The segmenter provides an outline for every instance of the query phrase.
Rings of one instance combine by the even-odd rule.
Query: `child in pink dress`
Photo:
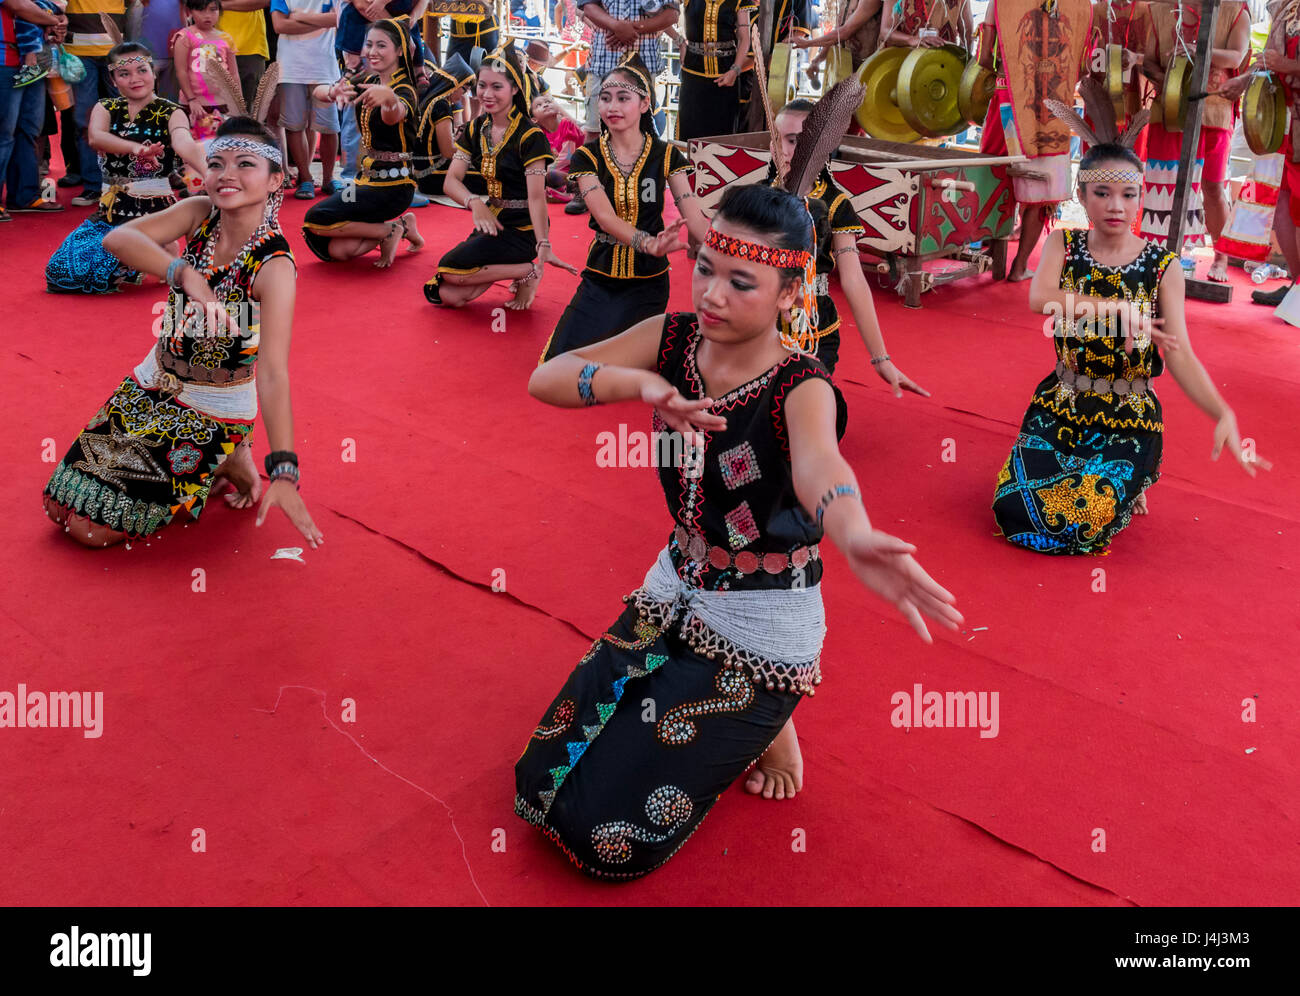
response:
[[[178,31],[174,44],[173,59],[182,103],[188,108],[194,139],[201,141],[215,136],[223,112],[227,110],[216,96],[207,77],[215,61],[224,63],[232,78],[239,79],[233,43],[231,36],[215,27],[222,11],[220,0],[183,0],[193,24]]]

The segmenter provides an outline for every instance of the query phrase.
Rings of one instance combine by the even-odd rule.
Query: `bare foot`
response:
[[[403,227],[398,221],[390,224],[389,232],[379,244],[380,252],[380,259],[376,261],[374,265],[379,268],[386,268],[391,266],[394,260],[403,235]]]
[[[418,229],[416,217],[413,212],[408,212],[400,217],[403,228],[403,236],[409,244],[407,252],[417,252],[425,246],[425,241]]]
[[[1145,490],[1138,495],[1134,502],[1133,513],[1137,515],[1144,515],[1149,514],[1149,508],[1147,495]]]
[[[510,300],[506,303],[506,307],[515,310],[525,310],[529,308],[535,296],[538,287],[539,279],[535,277],[531,277],[512,283],[513,295]]]
[[[1007,273],[1006,280],[1009,282],[1021,282],[1032,278],[1035,272],[1026,268],[1020,268],[1014,267]]]
[[[1212,263],[1206,275],[1206,279],[1210,281],[1224,283],[1229,282],[1228,271],[1228,259],[1226,255],[1222,253],[1216,252]]]
[[[240,443],[214,473],[214,481],[210,494],[215,495],[218,491],[220,479],[235,489],[225,494],[225,500],[230,507],[236,509],[249,508],[257,502],[261,492],[261,479],[251,455],[251,444]]]
[[[745,783],[745,790],[753,795],[761,794],[763,798],[781,800],[795,797],[797,791],[803,789],[803,762],[792,718],[786,722],[774,741],[760,757]]]

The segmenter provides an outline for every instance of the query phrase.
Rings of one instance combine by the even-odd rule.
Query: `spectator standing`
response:
[[[99,100],[114,94],[107,64],[107,55],[115,41],[105,30],[101,15],[109,15],[120,31],[125,32],[126,15],[123,0],[68,0],[68,31],[65,50],[81,59],[87,71],[82,81],[71,84],[73,92],[78,154],[83,191],[70,202],[76,206],[98,206],[102,190],[102,177],[97,153],[88,143],[87,130],[90,115]]]
[[[289,152],[298,172],[298,186],[294,197],[305,200],[314,199],[316,192],[310,168],[312,157],[309,135],[313,132],[319,135],[322,170],[322,192],[327,195],[338,192],[343,186],[332,177],[338,156],[339,114],[334,102],[323,104],[312,100],[312,91],[319,85],[331,85],[340,79],[335,47],[337,13],[332,0],[271,0],[272,26],[279,36],[277,57],[280,67],[280,125],[285,129]]]
[[[251,105],[260,79],[264,73],[270,56],[264,12],[269,6],[271,0],[223,0],[222,11],[218,27],[232,38],[235,48],[241,88],[246,104]]]
[[[57,31],[67,27],[67,18],[43,10],[30,0],[4,0],[0,5],[0,177],[9,203],[15,210],[40,202],[39,177],[35,144],[43,125],[43,94],[41,86],[14,87],[14,82],[21,69],[15,38],[17,18]],[[0,206],[0,221],[12,220],[5,209]]]

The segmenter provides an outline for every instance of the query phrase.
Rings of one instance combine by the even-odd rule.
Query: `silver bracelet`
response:
[[[877,366],[890,360],[889,353],[879,358],[872,358],[870,363],[874,366]]]
[[[645,252],[644,245],[651,237],[648,233],[642,230],[637,230],[633,235],[630,241],[634,251],[639,252]]]
[[[165,283],[174,290],[178,291],[181,289],[178,277],[178,272],[190,263],[183,257],[177,257],[170,262],[166,271],[165,278]]]

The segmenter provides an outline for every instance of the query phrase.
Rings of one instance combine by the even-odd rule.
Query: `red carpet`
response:
[[[41,270],[53,247],[88,211],[20,217],[0,228],[6,287],[3,484],[12,540],[0,553],[2,690],[103,691],[103,737],[66,729],[0,729],[0,846],[7,859],[6,904],[57,904],[1290,904],[1299,901],[1297,608],[1296,401],[1300,380],[1300,333],[1249,302],[1250,283],[1234,270],[1237,304],[1190,304],[1193,344],[1274,471],[1252,481],[1227,457],[1210,462],[1211,426],[1166,376],[1159,382],[1168,422],[1164,478],[1151,494],[1152,515],[1128,528],[1107,558],[1053,559],[1017,550],[993,535],[992,487],[1034,386],[1054,361],[1021,285],[994,284],[987,276],[927,293],[920,312],[876,291],[891,354],[934,398],[892,398],[855,342],[845,341],[839,378],[852,411],[844,451],[857,470],[873,522],[918,544],[922,563],[957,595],[969,629],[925,646],[830,554],[823,688],[798,709],[807,787],[793,802],[760,802],[733,787],[675,859],[645,880],[617,887],[589,881],[512,812],[514,762],[558,685],[650,565],[670,526],[653,472],[596,467],[596,434],[621,422],[645,430],[649,414],[634,406],[562,413],[529,399],[524,383],[576,280],[548,269],[534,310],[491,329],[504,287],[459,313],[429,307],[419,292],[441,253],[468,232],[467,214],[435,205],[417,213],[430,246],[388,270],[318,263],[300,241],[301,203],[289,200],[282,217],[301,266],[291,375],[304,495],[327,541],[298,562],[270,557],[299,538],[278,512],[262,527],[215,501],[199,523],[126,548],[93,553],[68,543],[39,512],[46,438],[58,455],[148,347],[156,285],[101,299],[45,295]],[[895,729],[889,698],[913,689],[999,693],[999,735],[983,740],[975,729]],[[585,222],[552,209],[557,252],[580,263],[587,240]],[[673,306],[689,310],[688,261],[677,258]],[[1243,700],[1256,703],[1258,722],[1242,723]],[[342,721],[342,699],[355,700],[355,723]]]

